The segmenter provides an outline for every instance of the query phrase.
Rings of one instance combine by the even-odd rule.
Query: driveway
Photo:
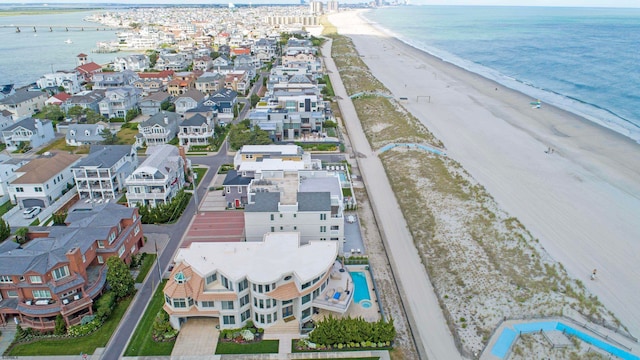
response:
[[[219,335],[219,331],[216,327],[219,323],[217,318],[189,318],[182,326],[171,354],[172,358],[180,356],[209,356],[215,354]]]

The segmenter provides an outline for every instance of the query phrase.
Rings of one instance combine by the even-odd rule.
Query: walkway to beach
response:
[[[407,312],[418,350],[422,358],[435,359],[452,359],[461,358],[448,328],[425,269],[414,245],[413,240],[380,160],[372,150],[366,138],[353,104],[343,84],[336,66],[331,56],[331,41],[326,41],[322,48],[323,58],[338,101],[354,152],[361,154],[357,159],[363,180],[369,193],[371,202],[389,257],[396,281],[398,281],[402,299]]]

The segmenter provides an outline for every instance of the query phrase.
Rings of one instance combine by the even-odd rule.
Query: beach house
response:
[[[130,175],[138,165],[138,158],[137,153],[134,147],[130,145],[92,145],[90,149],[89,155],[83,158],[76,164],[72,168],[73,175],[78,193],[81,199],[86,199],[90,201],[99,201],[109,199],[117,199],[126,187],[125,182],[126,178]]]
[[[22,146],[28,146],[32,148],[36,148],[48,143],[55,138],[52,122],[49,120],[34,119],[29,117],[15,123],[2,130],[2,137],[8,151],[15,151]]]
[[[250,320],[258,327],[264,328],[293,321],[299,327],[311,318],[317,307],[343,314],[352,301],[353,293],[349,275],[336,260],[339,246],[336,242],[322,241],[311,241],[302,245],[297,232],[265,233],[260,241],[231,243],[209,242],[193,242],[189,247],[179,249],[174,259],[176,264],[164,289],[164,310],[169,314],[171,325],[178,330],[190,317],[210,317],[218,320],[220,329],[240,328]]]

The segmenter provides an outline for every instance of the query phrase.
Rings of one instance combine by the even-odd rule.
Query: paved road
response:
[[[128,343],[159,282],[159,275],[155,267],[142,285],[115,333],[108,343],[101,359],[106,360],[115,360],[120,358]],[[179,221],[174,224],[166,225],[144,225],[142,230],[146,233],[161,233],[169,235],[169,241],[164,249],[159,249],[160,253],[159,261],[161,270],[166,270],[171,262],[185,232],[195,213],[195,200],[189,203]],[[219,166],[224,163],[228,163],[233,160],[226,152],[226,145],[222,144],[220,153],[212,156],[199,156],[190,158],[193,164],[207,165],[210,169],[199,183],[198,190],[198,200],[203,200],[208,185],[212,180]]]
[[[376,218],[380,228],[394,273],[395,278],[399,286],[403,303],[408,315],[416,345],[421,358],[436,359],[461,359],[438,303],[433,289],[417,251],[381,161],[372,150],[365,136],[353,104],[347,93],[331,55],[331,40],[323,45],[322,54],[338,101],[345,125],[348,131],[352,147],[359,153],[364,154],[364,158],[357,158],[358,165],[369,195]]]

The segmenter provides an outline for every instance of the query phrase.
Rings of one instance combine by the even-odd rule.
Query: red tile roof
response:
[[[52,97],[64,102],[65,101],[71,97],[72,96],[64,92],[60,92],[52,96]]]
[[[92,62],[76,67],[77,70],[81,72],[88,73],[96,72],[97,70],[101,70],[102,66],[94,62]]]

